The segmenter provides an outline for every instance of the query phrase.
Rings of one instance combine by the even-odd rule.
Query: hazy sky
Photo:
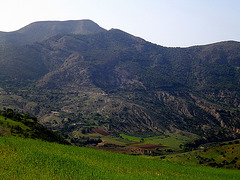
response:
[[[151,42],[161,45],[174,47],[178,46],[185,47],[195,45],[206,44],[220,41],[231,40],[240,41],[240,0],[0,0],[0,31],[14,31],[32,22],[48,20],[70,20],[91,19],[102,27],[108,30],[112,28],[117,28],[144,39]]]

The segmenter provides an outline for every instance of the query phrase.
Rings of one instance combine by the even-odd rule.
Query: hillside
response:
[[[70,143],[65,140],[60,136],[49,130],[42,125],[38,123],[36,118],[27,114],[22,114],[14,112],[12,109],[8,109],[0,112],[0,136],[12,136],[28,138],[37,139],[43,140],[51,142],[56,142],[62,144],[66,144],[70,145]]]
[[[118,135],[122,133],[142,137],[172,133],[189,132],[201,137],[200,143],[225,140],[238,138],[240,130],[239,116],[240,112],[240,98],[239,94],[240,74],[240,43],[232,41],[186,48],[169,48],[156,45],[117,29],[86,34],[75,34],[75,27],[66,34],[59,34],[37,43],[22,46],[4,45],[0,46],[0,108],[11,107],[20,111],[26,111],[37,116],[41,123],[62,133],[65,137],[72,136],[74,132],[89,128],[101,128],[109,133]],[[44,26],[48,27],[48,23],[43,23]],[[28,32],[27,28],[23,31]]]
[[[69,146],[29,139],[25,139],[13,137],[0,137],[0,170],[1,178],[6,179],[122,179],[192,179],[238,179],[240,172],[235,170],[211,168],[212,167],[196,166],[192,165],[190,166],[179,163],[170,162],[163,160],[150,159],[134,156],[125,155],[123,154],[100,151],[92,149]]]
[[[239,152],[240,148],[239,140],[235,140],[233,141],[218,143],[214,143],[202,145],[198,150],[182,153],[181,154],[169,155],[161,158],[166,158],[167,160],[172,161],[183,162],[190,165],[192,164],[196,165],[196,164],[218,168],[223,168],[240,169],[240,161],[239,157],[240,151]]]

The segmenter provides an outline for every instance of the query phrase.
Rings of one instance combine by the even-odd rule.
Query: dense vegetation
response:
[[[210,179],[238,179],[240,175],[240,171],[225,169],[219,169],[201,166],[190,166],[179,163],[170,162],[163,160],[149,159],[115,153],[100,151],[92,149],[82,148],[71,146],[61,145],[53,143],[45,142],[39,140],[25,139],[13,137],[0,137],[0,174],[2,179]]]

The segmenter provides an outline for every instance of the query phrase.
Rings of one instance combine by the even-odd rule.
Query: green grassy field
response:
[[[0,179],[80,179],[158,179],[227,179],[239,179],[240,175],[240,171],[234,170],[215,168],[194,165],[190,166],[177,162],[171,162],[164,160],[152,159],[115,153],[96,150],[92,149],[46,142],[39,140],[26,139],[14,137],[0,137]]]
[[[208,144],[204,145],[202,150],[197,150],[183,153],[179,154],[171,155],[166,156],[167,160],[174,161],[178,161],[186,163],[190,165],[191,164],[198,164],[215,167],[221,167],[235,169],[240,169],[240,140],[233,140],[235,141],[223,142],[225,143]]]
[[[49,130],[41,124],[37,123],[37,119],[34,117],[32,117],[28,114],[24,114],[16,113],[12,110],[10,109],[5,110],[7,111],[1,111],[0,114],[0,136],[12,136],[29,138],[46,140],[52,142],[56,142],[66,144],[71,144],[68,142],[59,135]]]
[[[24,137],[23,134],[18,133],[10,132],[10,129],[14,127],[18,127],[19,128],[23,130],[21,131],[26,131],[26,132],[30,131],[30,128],[22,123],[20,122],[15,121],[11,119],[1,116],[0,117],[0,128],[1,126],[0,134],[8,135],[9,136],[11,134],[16,136],[20,136]]]
[[[179,150],[180,148],[180,144],[184,144],[187,142],[189,142],[197,138],[198,137],[193,135],[189,136],[178,134],[170,134],[170,133],[166,135],[168,136],[160,136],[148,137],[144,138],[131,136],[123,134],[120,135],[122,138],[133,142],[141,142],[141,144],[147,144],[162,145],[166,146],[169,148],[171,148]]]
[[[23,123],[15,121],[11,119],[1,116],[0,117],[0,123],[2,126],[9,127],[18,126],[24,130],[30,130],[30,128],[23,124]]]
[[[162,149],[172,149],[176,151],[183,150],[180,148],[180,144],[184,144],[188,142],[190,142],[198,138],[197,137],[196,135],[182,134],[172,134],[170,133],[166,135],[147,137],[142,138],[142,137],[131,136],[124,134],[120,134],[120,136],[118,137],[112,135],[104,136],[98,133],[93,132],[84,134],[79,131],[73,131],[72,136],[77,138],[82,137],[87,137],[91,139],[96,139],[100,138],[105,144],[113,144],[117,146],[123,146],[127,147],[125,149],[130,147],[136,145],[136,142],[139,145],[143,145],[147,144],[156,145],[166,146],[166,147]],[[91,147],[91,146],[92,145],[88,146]]]

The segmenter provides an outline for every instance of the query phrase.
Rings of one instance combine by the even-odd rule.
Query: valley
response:
[[[52,178],[51,173],[60,178],[67,178],[78,177],[76,169],[81,168],[84,163],[89,169],[85,179],[91,177],[112,178],[112,172],[116,173],[119,179],[133,177],[133,179],[146,177],[155,179],[160,175],[167,178],[188,178],[193,179],[198,176],[204,178],[205,171],[209,175],[206,179],[226,177],[234,178],[239,172],[226,169],[239,169],[239,161],[238,157],[240,130],[240,43],[235,41],[228,41],[205,45],[182,48],[174,48],[157,45],[118,29],[105,30],[91,20],[67,21],[35,22],[13,32],[5,33],[0,33],[0,124],[1,158],[6,160],[0,169],[0,173],[5,175],[12,171],[28,172],[32,177],[36,178],[35,173],[42,177]],[[30,148],[29,155],[23,156],[22,152],[28,151],[19,145],[18,141],[22,143],[43,144],[41,152]],[[41,140],[70,145],[66,146],[50,144]],[[105,161],[103,156],[116,158],[113,162],[109,160]],[[63,163],[74,164],[70,169],[64,167]],[[30,164],[22,167],[22,159],[25,163],[35,159]],[[57,150],[47,151],[44,146],[48,146],[50,149],[59,148],[59,153]],[[130,161],[138,162],[135,167],[129,165]],[[63,171],[56,170],[58,161]],[[11,165],[12,159],[17,159],[17,164]],[[8,177],[15,178],[15,173],[10,173]],[[100,161],[104,162],[104,168],[98,165]],[[31,172],[27,170],[30,166],[35,168]],[[22,173],[18,178],[28,178]],[[16,137],[33,138],[24,140]],[[44,159],[40,162],[36,161],[39,157]],[[169,165],[169,170],[162,168]],[[49,157],[53,162],[45,160]],[[48,168],[47,174],[42,173]],[[108,174],[105,170],[110,167]],[[91,157],[87,154],[96,154]],[[198,165],[212,166],[213,168]],[[210,175],[209,171],[216,172]],[[71,150],[73,154],[66,153]],[[121,157],[123,161],[117,162]],[[54,167],[50,168],[52,162]]]
[[[93,178],[104,179],[108,178],[113,179],[146,178],[157,179],[161,178],[196,179],[196,177],[203,179],[219,178],[220,179],[233,179],[239,176],[239,171],[231,169],[240,169],[239,149],[240,147],[239,140],[229,141],[229,142],[205,144],[196,148],[191,142],[200,138],[188,133],[169,134],[159,136],[142,138],[121,134],[117,137],[110,134],[100,128],[85,128],[81,132],[77,131],[73,132],[71,139],[65,140],[59,135],[38,124],[36,118],[27,114],[21,114],[8,109],[0,112],[0,173],[2,178],[7,179],[26,179],[45,178],[49,179],[84,178],[89,179]],[[213,168],[203,166],[212,166]]]

